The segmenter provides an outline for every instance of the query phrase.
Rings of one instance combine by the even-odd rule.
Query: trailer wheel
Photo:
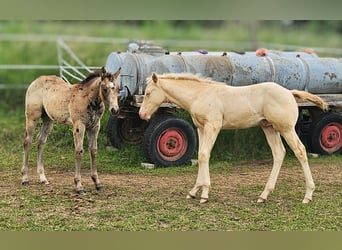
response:
[[[323,154],[327,154],[340,153],[342,150],[342,116],[334,113],[323,113],[317,120],[312,123],[310,131],[310,137],[311,143],[310,148],[313,153]]]
[[[132,145],[137,145],[143,142],[143,133],[148,123],[142,120],[138,116],[132,117],[119,118],[115,116],[110,116],[107,125],[107,135],[110,142],[112,146],[118,148],[122,148],[125,144]]]
[[[143,143],[146,158],[155,164],[161,166],[173,166],[182,165],[189,161],[194,153],[196,146],[196,141],[197,143],[195,132],[192,126],[186,121],[182,119],[168,115],[159,115],[152,119],[145,132]]]

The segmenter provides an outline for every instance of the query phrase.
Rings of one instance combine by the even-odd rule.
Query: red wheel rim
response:
[[[338,151],[342,146],[342,125],[338,123],[330,123],[322,129],[320,139],[320,144],[321,146],[326,152],[331,153]]]
[[[161,157],[166,160],[171,161],[175,161],[182,157],[186,151],[188,142],[186,137],[182,131],[176,128],[170,128],[166,130],[159,136],[157,145],[158,147],[158,151]]]

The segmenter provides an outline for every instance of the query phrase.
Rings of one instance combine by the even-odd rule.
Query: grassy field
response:
[[[72,131],[67,127],[55,125],[45,149],[45,159],[46,173],[51,185],[44,186],[38,183],[36,172],[36,141],[34,142],[30,157],[30,187],[21,187],[22,141],[24,129],[24,90],[14,88],[10,90],[1,89],[0,108],[0,230],[5,231],[62,231],[138,231],[142,230],[155,231],[249,231],[254,230],[268,231],[272,230],[283,231],[303,230],[308,231],[339,231],[342,225],[341,196],[342,159],[339,155],[314,158],[309,158],[317,189],[312,203],[304,206],[300,203],[304,193],[304,178],[298,163],[289,151],[279,178],[278,184],[267,203],[257,205],[256,201],[267,180],[271,165],[271,155],[261,130],[257,128],[237,131],[227,131],[220,134],[212,154],[211,167],[212,186],[209,203],[200,205],[198,200],[186,200],[185,196],[194,184],[197,173],[197,166],[188,166],[152,169],[148,170],[141,167],[141,162],[145,161],[141,146],[127,147],[118,151],[110,147],[105,131],[108,114],[104,116],[100,133],[98,165],[100,177],[105,186],[104,192],[96,192],[89,177],[89,155],[85,154],[82,171],[86,194],[81,196],[76,194],[73,182],[74,164]],[[142,25],[113,22],[0,22],[0,32],[4,34],[18,34],[73,35],[144,39],[222,40],[244,42],[251,40],[250,22],[229,22],[204,28],[192,23],[183,26],[171,25],[166,22],[152,22],[146,21]],[[291,28],[268,23],[257,23],[256,42],[284,43],[312,47],[342,47],[340,35],[328,30],[317,32],[317,28],[313,26]],[[0,64],[56,64],[56,42],[19,42],[15,44],[0,40]],[[124,45],[108,44],[92,44],[79,42],[69,44],[88,65],[103,65],[106,57],[111,51],[124,50]],[[0,73],[0,82],[12,84],[28,83],[43,72],[2,71]],[[170,46],[170,51],[183,48]]]
[[[45,152],[46,175],[51,184],[45,186],[39,184],[36,172],[36,143],[33,144],[30,159],[30,186],[26,187],[21,186],[20,170],[22,162],[22,152],[21,143],[24,121],[23,114],[13,113],[10,117],[1,112],[0,127],[1,132],[0,161],[0,230],[11,231],[25,230],[46,231],[91,231],[139,231],[143,230],[154,231],[247,231],[254,230],[267,231],[271,230],[284,231],[300,230],[309,231],[339,231],[342,225],[341,156],[331,156],[310,158],[311,167],[317,188],[314,194],[314,201],[307,205],[300,204],[304,193],[304,181],[302,172],[298,163],[291,155],[286,158],[276,189],[265,204],[257,204],[256,199],[261,192],[270,172],[271,162],[269,150],[260,155],[241,157],[248,154],[241,152],[239,157],[233,157],[234,152],[229,152],[229,144],[226,148],[214,149],[211,167],[212,186],[209,203],[200,205],[198,200],[186,200],[185,196],[193,185],[197,174],[197,166],[188,166],[152,169],[148,170],[141,167],[140,163],[145,160],[140,147],[128,147],[119,151],[113,151],[109,146],[103,130],[99,142],[98,170],[105,189],[101,192],[95,191],[89,172],[89,155],[84,156],[82,172],[86,195],[77,195],[73,184],[74,162],[73,157],[72,134],[69,128],[56,125],[49,139]],[[225,141],[220,137],[218,143]]]

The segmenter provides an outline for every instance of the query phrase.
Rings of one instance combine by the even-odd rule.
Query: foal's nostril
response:
[[[114,115],[118,113],[119,111],[119,109],[111,108],[110,111],[112,115]]]
[[[142,120],[148,120],[147,116],[148,116],[147,112],[141,109],[139,111],[139,115]]]

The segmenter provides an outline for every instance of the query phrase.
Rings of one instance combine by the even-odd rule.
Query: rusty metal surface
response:
[[[331,94],[342,93],[342,60],[334,58],[321,58],[316,55],[303,52],[271,52],[264,56],[256,56],[255,52],[238,53],[230,52],[198,52],[166,53],[153,54],[125,52],[123,53],[111,53],[107,59],[106,69],[114,72],[121,66],[120,80],[122,91],[121,95],[123,98],[137,94],[140,95],[144,94],[146,83],[146,78],[154,72],[161,74],[164,73],[192,73],[211,78],[216,81],[223,82],[228,85],[237,86],[241,86],[255,84],[263,82],[272,81],[277,83],[289,89],[297,89],[306,91],[317,94]]]

